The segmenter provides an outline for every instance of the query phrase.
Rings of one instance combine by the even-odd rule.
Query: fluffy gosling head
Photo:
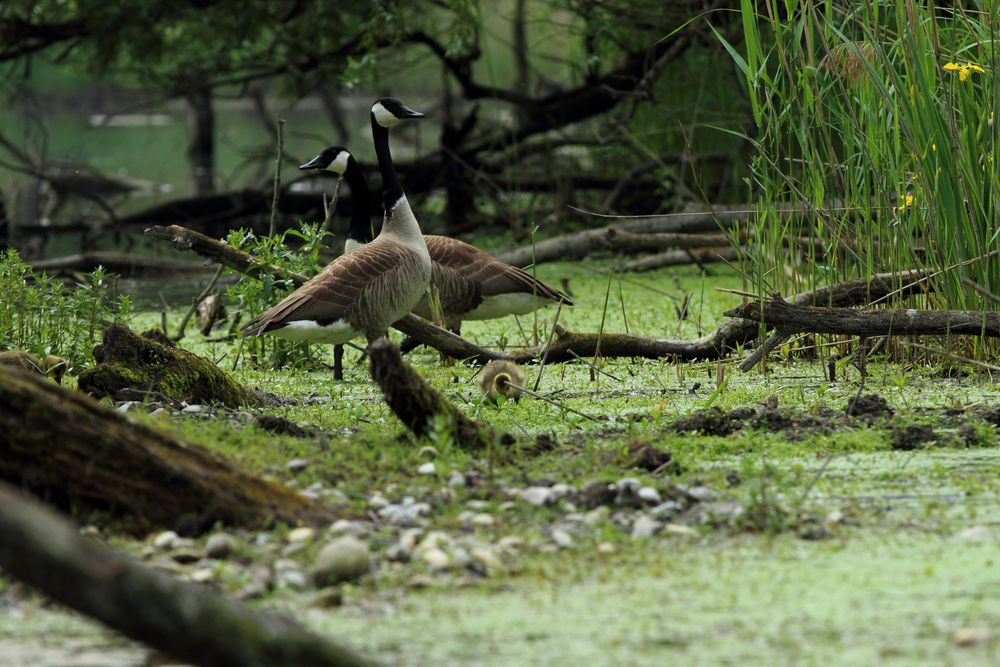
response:
[[[517,365],[509,361],[495,360],[486,365],[480,375],[479,385],[485,399],[497,404],[500,394],[508,399],[519,400],[522,391],[517,387],[523,386],[524,382],[523,374]]]

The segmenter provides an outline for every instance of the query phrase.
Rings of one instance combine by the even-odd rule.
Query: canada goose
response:
[[[449,329],[458,333],[462,321],[493,319],[509,315],[522,315],[544,306],[557,304],[560,300],[567,305],[573,305],[570,297],[534,278],[523,270],[497,260],[487,253],[470,244],[446,236],[424,235],[432,263],[432,283],[439,293],[442,319]],[[345,245],[345,252],[367,243],[372,237],[367,183],[359,165],[347,150],[338,146],[331,146],[301,169],[326,169],[343,174],[351,187],[354,204],[354,210]],[[433,318],[429,301],[426,294],[412,311],[427,319]],[[404,352],[412,349],[420,343],[408,338],[401,347]]]
[[[318,274],[266,312],[250,321],[241,331],[244,336],[268,334],[287,339],[307,342],[341,344],[362,335],[370,342],[385,335],[389,326],[407,314],[427,291],[431,273],[430,258],[417,221],[401,188],[392,163],[387,129],[404,120],[424,116],[392,98],[382,98],[373,104],[370,115],[375,147],[384,186],[383,199],[386,217],[379,235],[375,240],[335,259]]]

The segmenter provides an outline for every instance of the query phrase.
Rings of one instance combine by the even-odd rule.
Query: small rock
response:
[[[648,486],[642,486],[637,493],[637,497],[642,501],[650,505],[657,505],[661,503],[662,499],[660,493],[656,488]]]
[[[496,543],[497,549],[506,554],[515,554],[519,549],[523,548],[525,543],[524,539],[516,535],[510,535],[500,538]]]
[[[403,527],[415,526],[420,518],[429,514],[430,506],[426,503],[414,503],[407,505],[390,504],[378,511],[378,515],[387,523],[391,525]]]
[[[392,562],[405,563],[410,561],[412,556],[412,549],[401,543],[398,542],[391,545],[385,550],[384,554],[385,560]]]
[[[495,525],[495,520],[492,515],[485,513],[477,513],[471,517],[470,522],[473,526],[480,527],[490,527]]]
[[[286,469],[293,473],[301,472],[307,468],[309,464],[309,460],[304,458],[297,458],[288,461],[286,464]]]
[[[294,544],[299,543],[306,544],[311,543],[315,536],[315,529],[308,527],[298,527],[289,531],[286,537],[287,542]]]
[[[502,562],[496,554],[491,548],[483,546],[473,547],[470,551],[470,557],[473,562],[478,564],[484,568],[487,573],[502,569]]]
[[[251,582],[245,587],[236,593],[237,599],[244,600],[259,598],[266,594],[271,589],[273,582],[273,573],[269,567],[261,566],[254,566],[251,570]]]
[[[517,493],[517,497],[526,502],[532,505],[541,507],[554,503],[556,499],[553,495],[549,487],[533,486],[521,490]]]
[[[405,585],[409,588],[418,590],[427,588],[433,585],[434,583],[433,579],[423,574],[416,574],[407,579]]]
[[[475,499],[466,501],[465,506],[469,509],[475,511],[480,511],[488,509],[490,507],[490,503],[487,501]]]
[[[170,558],[176,562],[182,564],[189,564],[197,562],[202,558],[202,551],[196,549],[184,547],[185,548],[176,548],[170,552]]]
[[[610,508],[603,505],[595,508],[585,513],[582,518],[583,525],[593,528],[606,522],[611,513]]]
[[[434,571],[446,569],[451,563],[451,559],[442,549],[434,547],[420,552],[420,558]]]
[[[421,475],[432,475],[436,474],[436,465],[432,462],[428,462],[421,465],[417,468],[417,473]]]
[[[467,482],[466,478],[464,474],[457,472],[453,472],[449,477],[447,483],[449,487],[454,488],[463,488],[467,486]]]
[[[313,606],[323,609],[330,609],[340,607],[343,603],[343,596],[340,588],[328,588],[323,590],[313,599]]]
[[[952,635],[951,639],[954,644],[958,646],[969,646],[986,643],[992,639],[994,635],[990,628],[981,627],[979,628],[962,628],[955,631]]]
[[[663,532],[675,535],[690,536],[697,536],[698,532],[691,528],[682,524],[668,523],[663,527]]]
[[[360,538],[365,538],[371,533],[371,525],[369,522],[343,519],[339,519],[332,524],[329,529],[330,536],[350,535]]]
[[[174,547],[179,538],[176,532],[168,530],[160,533],[154,538],[152,543],[154,547],[163,550],[169,550]]]
[[[661,526],[660,522],[655,519],[644,514],[639,514],[633,523],[631,533],[632,539],[642,539],[652,537],[660,530]]]
[[[223,560],[228,558],[238,549],[239,544],[236,538],[226,533],[216,533],[209,537],[204,548],[204,554],[206,558],[211,558]]]
[[[165,408],[161,407],[154,410],[150,413],[151,416],[156,417],[164,414],[168,414]]]
[[[615,546],[609,542],[603,542],[598,544],[596,548],[597,553],[603,555],[613,554],[616,550]]]
[[[686,494],[688,498],[696,502],[707,502],[713,500],[715,496],[714,492],[709,488],[702,486],[695,486],[687,489]]]
[[[583,507],[592,508],[613,503],[617,495],[617,489],[615,484],[600,480],[596,480],[588,483],[581,489],[578,500]]]
[[[142,403],[138,401],[125,401],[117,406],[117,410],[122,413],[128,413],[136,410],[142,407]]]
[[[829,524],[839,524],[844,522],[845,516],[843,512],[839,510],[833,510],[827,514],[825,518],[825,522]]]
[[[197,568],[188,575],[189,580],[196,583],[205,583],[211,581],[215,576],[215,571],[211,568]]]
[[[199,414],[206,410],[204,406],[197,404],[192,404],[194,405],[189,405],[183,408],[181,411],[182,414]]]
[[[648,510],[651,515],[661,517],[661,518],[675,515],[679,513],[683,510],[683,505],[676,501],[666,501]]]
[[[568,532],[560,528],[554,528],[551,532],[552,541],[560,548],[568,548],[574,545],[573,538]]]
[[[971,542],[986,542],[996,539],[994,532],[988,527],[984,525],[976,525],[957,532],[954,536],[956,540]]]
[[[375,511],[379,511],[390,504],[388,500],[380,493],[377,492],[369,498],[368,503],[369,508]]]
[[[96,526],[92,525],[87,525],[80,529],[80,535],[96,539],[100,538],[100,530]]]
[[[276,573],[275,579],[278,584],[297,590],[305,589],[308,585],[308,580],[304,572],[300,569],[288,569]]]
[[[306,550],[309,545],[305,542],[292,542],[287,544],[281,549],[280,553],[282,557],[287,558],[294,556]]]
[[[323,547],[316,556],[313,567],[313,576],[318,586],[322,587],[342,581],[348,581],[359,578],[369,571],[371,564],[370,550],[367,543],[349,535],[345,535],[332,541]]]

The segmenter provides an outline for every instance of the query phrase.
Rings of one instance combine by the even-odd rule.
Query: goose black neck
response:
[[[350,240],[363,244],[372,241],[371,220],[371,210],[370,193],[362,170],[354,157],[350,156],[347,162],[347,166],[344,176],[351,190],[353,203],[353,214],[347,236]]]
[[[394,168],[389,148],[388,129],[382,126],[376,121],[374,113],[371,113],[371,122],[375,149],[383,184],[383,204],[387,216],[391,211],[392,207],[402,198],[403,193]]]

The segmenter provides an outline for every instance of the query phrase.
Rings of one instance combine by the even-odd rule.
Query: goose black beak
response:
[[[298,169],[303,171],[308,170],[314,170],[323,169],[324,167],[322,156],[318,156],[308,162],[299,166]]]
[[[404,105],[400,105],[400,110],[401,118],[419,119],[425,117],[425,114],[414,110]]]

